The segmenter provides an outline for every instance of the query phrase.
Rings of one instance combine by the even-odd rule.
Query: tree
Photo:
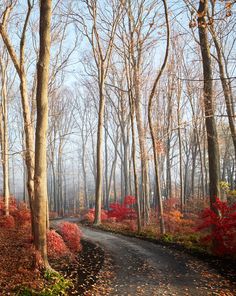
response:
[[[9,19],[10,14],[15,5],[15,1],[9,1],[9,5],[7,5],[2,15],[2,20],[0,24],[0,32],[3,41],[7,49],[15,68],[20,80],[20,88],[21,98],[23,113],[24,124],[25,140],[25,161],[27,169],[27,186],[30,205],[31,209],[31,213],[33,213],[34,191],[34,130],[33,125],[31,120],[30,107],[28,96],[27,81],[27,77],[25,67],[25,50],[26,32],[29,21],[29,19],[32,9],[32,4],[30,0],[28,0],[27,3],[28,8],[24,22],[23,29],[20,38],[20,53],[18,58],[16,51],[13,46],[7,31],[7,26]],[[34,224],[33,215],[32,215],[32,228]]]
[[[220,190],[219,186],[220,176],[219,151],[218,140],[216,125],[214,114],[213,93],[213,77],[212,72],[211,57],[208,38],[208,27],[207,20],[208,4],[208,0],[199,0],[198,17],[197,21],[198,23],[199,41],[201,50],[203,71],[204,83],[203,89],[204,93],[205,122],[207,134],[208,150],[209,168],[209,172],[210,202],[212,210],[216,209],[212,206],[216,202],[216,198],[220,196]]]
[[[52,4],[52,0],[45,0],[40,2],[40,31],[39,29],[40,41],[39,56],[37,66],[37,92],[36,94],[37,110],[36,135],[35,140],[35,165],[34,188],[35,195],[34,210],[35,219],[34,230],[35,239],[34,242],[36,248],[40,253],[44,267],[48,268],[49,266],[47,255],[46,233],[47,227],[46,223],[47,203],[47,137],[48,115],[48,81],[49,73],[50,51],[50,32],[51,26]]]
[[[104,11],[102,11],[101,4],[99,1],[85,0],[85,8],[90,18],[86,20],[76,13],[72,13],[72,15],[82,26],[82,32],[88,40],[92,49],[95,62],[98,89],[99,93],[98,121],[97,136],[97,142],[96,183],[95,213],[94,224],[99,225],[101,221],[102,186],[103,180],[103,154],[102,150],[103,138],[103,132],[105,108],[105,103],[106,99],[105,94],[105,84],[110,64],[116,30],[120,17],[122,9],[122,3],[116,0],[111,3],[102,4],[102,6],[106,5],[106,11],[107,15],[104,15]],[[103,18],[106,18],[105,23]]]
[[[168,10],[167,5],[165,0],[163,0],[164,9],[165,13],[165,18],[167,29],[167,38],[166,49],[163,63],[162,64],[161,68],[156,77],[154,82],[149,96],[148,107],[148,118],[151,135],[153,148],[154,160],[155,178],[157,191],[158,209],[161,235],[165,233],[165,229],[163,213],[162,197],[160,184],[159,169],[158,155],[157,146],[157,141],[153,125],[152,116],[152,104],[154,96],[156,91],[157,85],[159,81],[167,63],[169,50],[170,31],[169,26],[168,14]]]
[[[8,57],[6,53],[6,51],[4,55],[4,50],[2,56],[0,56],[0,62],[1,84],[1,96],[2,100],[1,105],[1,116],[2,121],[0,124],[1,132],[0,130],[1,136],[2,159],[3,171],[3,194],[5,202],[5,215],[8,216],[9,214],[9,199],[10,195],[9,184],[9,157],[8,124],[8,105],[7,82],[7,75]],[[3,61],[3,56],[7,56],[4,60]]]

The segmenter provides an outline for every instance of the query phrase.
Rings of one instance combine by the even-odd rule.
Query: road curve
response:
[[[84,239],[91,241],[99,245],[111,256],[113,264],[115,276],[111,284],[112,291],[109,292],[109,295],[131,296],[144,295],[150,296],[161,295],[166,295],[175,296],[173,295],[185,296],[228,295],[226,296],[236,295],[236,289],[221,275],[215,270],[209,267],[208,264],[196,259],[189,255],[179,251],[173,250],[167,247],[155,244],[135,238],[126,237],[121,235],[105,232],[95,229],[85,227],[81,227]]]

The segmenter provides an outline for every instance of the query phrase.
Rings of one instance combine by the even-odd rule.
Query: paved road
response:
[[[120,235],[105,232],[89,228],[81,227],[84,234],[84,238],[100,245],[112,258],[115,275],[111,285],[113,290],[108,295],[118,295],[123,296],[128,295],[132,296],[141,295],[153,296],[158,295],[176,295],[185,296],[190,295],[197,296],[216,295],[227,296],[236,295],[236,291],[228,281],[215,270],[210,268],[207,264],[188,255],[178,251],[172,250],[168,248],[135,238],[131,238]]]

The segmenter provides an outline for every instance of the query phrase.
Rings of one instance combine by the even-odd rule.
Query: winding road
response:
[[[208,265],[208,264],[180,251],[173,250],[167,247],[159,245],[135,238],[126,237],[121,235],[105,232],[95,229],[85,227],[81,227],[85,239],[97,244],[103,248],[106,254],[112,258],[113,269],[115,275],[111,283],[111,290],[108,295],[118,295],[123,296],[128,295],[132,296],[141,295],[153,296],[158,295],[173,295],[187,296],[185,295],[198,296],[214,295],[227,296],[236,295],[236,290],[229,281]]]

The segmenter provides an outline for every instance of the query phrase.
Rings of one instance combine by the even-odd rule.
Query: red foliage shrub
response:
[[[11,196],[9,199],[9,210],[10,214],[13,214],[17,209],[17,207],[15,198]],[[5,213],[5,205],[4,198],[2,197],[0,197],[0,215],[4,215]]]
[[[0,219],[0,227],[6,228],[10,229],[8,228],[14,228],[15,226],[15,221],[13,216],[9,215],[10,216],[1,216]]]
[[[116,203],[112,203],[109,205],[108,218],[116,218],[117,221],[122,221],[126,219],[127,220],[132,220],[137,218],[137,214],[135,209],[132,207],[134,206],[136,202],[136,198],[132,196],[126,196],[123,204]]]
[[[202,221],[200,225],[198,226],[197,230],[210,230],[210,233],[206,235],[203,239],[204,243],[205,242],[211,243],[215,254],[221,255],[230,254],[236,254],[236,204],[230,206],[225,202],[220,201],[217,197],[216,201],[213,205],[216,211],[216,212],[209,208],[207,208],[201,213],[200,217]],[[216,242],[216,244],[212,244],[213,242]],[[218,211],[219,215],[216,214]]]
[[[95,214],[95,209],[93,208],[94,209],[89,209],[87,213],[85,215],[84,213],[83,220],[84,220],[90,223],[93,223],[94,222]],[[106,211],[102,209],[101,212],[101,220],[104,221],[108,219],[107,211]]]
[[[62,256],[67,256],[71,253],[70,252],[63,239],[55,230],[51,230],[47,232],[47,245],[48,255],[49,257],[54,259],[58,258]]]
[[[127,206],[136,204],[136,198],[134,196],[128,195],[129,196],[125,196],[124,201],[124,205]]]
[[[63,239],[70,250],[74,253],[81,251],[82,247],[80,242],[82,234],[81,230],[79,228],[76,224],[68,222],[64,222],[59,224],[59,231]]]
[[[13,215],[17,224],[17,226],[23,226],[31,222],[31,214],[29,210],[30,209],[22,209],[24,208],[20,209],[19,210],[14,212]]]

